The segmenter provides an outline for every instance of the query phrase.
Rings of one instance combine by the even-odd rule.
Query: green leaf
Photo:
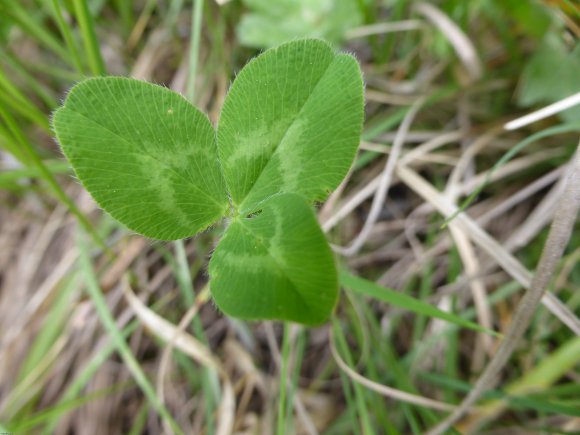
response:
[[[496,0],[494,7],[497,7],[497,12],[494,14],[496,19],[505,19],[505,14],[514,18],[516,26],[513,30],[515,35],[521,28],[526,34],[536,38],[542,38],[549,30],[551,25],[557,25],[558,21],[554,19],[555,15],[554,10],[544,3],[534,1],[524,2],[517,0]]]
[[[464,319],[454,314],[443,311],[430,304],[402,293],[382,287],[374,283],[363,278],[357,277],[344,270],[340,270],[339,274],[339,278],[341,285],[358,293],[378,299],[403,309],[422,315],[429,317],[441,319],[460,326],[489,334],[495,336],[502,336],[500,334]]]
[[[280,194],[272,197],[260,205],[260,212],[248,217],[242,215],[234,219],[212,256],[209,267],[211,292],[219,308],[229,315],[247,319],[283,319],[312,325],[321,323],[327,320],[336,302],[338,293],[337,276],[333,255],[310,207],[300,196],[292,194]]]
[[[283,192],[298,193],[310,200],[323,200],[342,181],[353,161],[359,143],[363,119],[363,85],[359,65],[354,58],[346,54],[336,54],[326,42],[311,39],[295,41],[267,51],[247,64],[237,77],[225,100],[218,127],[218,150],[225,178],[232,201],[242,214],[252,212],[264,198]]]
[[[343,39],[344,34],[348,29],[362,24],[362,18],[357,1],[347,0],[242,0],[250,12],[243,15],[236,30],[240,42],[244,45],[259,48],[269,48],[297,38],[312,37],[323,38],[332,42],[337,42]]]
[[[64,105],[54,114],[53,125],[64,153],[72,165],[78,177],[100,206],[132,230],[154,239],[174,240],[190,236],[208,227],[224,215],[229,206],[225,185],[219,167],[214,130],[207,117],[181,96],[163,87],[132,79],[116,77],[86,79],[69,92]]]
[[[577,44],[575,49],[569,52],[562,40],[549,32],[545,39],[527,63],[521,75],[518,94],[518,103],[526,107],[538,104],[549,104],[570,96],[580,91],[580,43]],[[577,122],[580,118],[580,106],[576,106],[559,113],[558,115],[564,122]]]
[[[231,88],[223,107],[217,136],[208,119],[181,96],[165,88],[128,78],[102,77],[85,80],[71,90],[63,106],[54,113],[53,126],[64,153],[83,184],[103,209],[131,229],[151,238],[170,240],[192,236],[228,214],[232,220],[210,262],[211,289],[217,305],[227,314],[249,319],[277,319],[317,325],[328,319],[337,299],[338,287],[334,257],[308,202],[323,199],[342,181],[354,159],[361,134],[364,108],[362,76],[357,61],[349,55],[335,53],[327,43],[319,40],[299,40],[269,50],[252,61],[241,71]]]

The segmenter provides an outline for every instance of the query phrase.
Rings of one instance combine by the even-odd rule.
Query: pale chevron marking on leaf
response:
[[[267,158],[256,160],[250,163],[247,170],[234,166],[228,167],[228,162],[231,154],[240,149],[240,144],[236,139],[257,137],[258,141],[248,141],[248,146],[269,148],[273,152],[288,126],[293,121],[293,113],[297,112],[306,96],[299,93],[297,88],[287,89],[288,71],[291,61],[287,47],[281,47],[267,52],[250,62],[237,77],[225,101],[218,129],[218,139],[220,143],[220,156],[224,164],[225,169],[231,172],[225,176],[231,179],[240,178],[242,186],[247,191],[267,162]],[[309,72],[298,68],[297,73],[303,73],[299,84],[308,90],[314,86],[313,73],[314,67]],[[330,60],[331,52],[324,43],[310,41],[320,51],[329,58],[325,60],[319,58],[320,64],[315,66],[322,70]],[[234,191],[232,197],[239,202],[247,192],[243,191],[238,194]],[[268,130],[268,136],[263,135],[264,127]],[[293,44],[300,46],[305,44],[300,42]],[[296,69],[303,65],[294,65]]]
[[[293,194],[281,194],[262,202],[262,212],[253,218],[238,217],[231,224],[215,251],[209,266],[211,291],[218,306],[228,314],[249,319],[283,319],[309,324],[319,324],[328,318],[335,304],[338,292],[336,272],[333,255],[310,207],[301,196]]]
[[[361,74],[357,62],[348,55],[334,53],[325,42],[314,40],[305,40],[290,43],[266,52],[248,64],[237,77],[226,99],[218,127],[218,150],[231,196],[241,213],[249,212],[266,198],[281,192],[301,193],[311,200],[321,200],[339,184],[352,163],[358,146],[363,116],[363,94]]]
[[[101,207],[130,228],[149,237],[167,240],[188,237],[206,228],[223,216],[229,205],[224,182],[220,171],[214,130],[206,117],[181,96],[165,88],[129,78],[107,77],[89,79],[74,87],[69,93],[63,106],[55,113],[53,123],[60,143],[79,178]]]

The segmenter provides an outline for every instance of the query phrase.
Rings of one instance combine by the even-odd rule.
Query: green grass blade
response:
[[[571,123],[548,128],[532,135],[515,145],[497,161],[488,173],[486,177],[463,202],[456,212],[446,219],[442,226],[443,228],[456,217],[460,213],[464,211],[477,197],[488,184],[493,174],[524,148],[528,145],[540,139],[559,134],[580,131],[580,123]]]
[[[63,48],[61,42],[52,33],[47,30],[47,27],[42,25],[38,20],[34,18],[34,14],[24,8],[20,2],[12,0],[4,0],[0,2],[0,16],[4,17],[14,22],[26,33],[36,40],[42,45],[57,55],[68,64],[69,58],[67,50]]]
[[[82,390],[93,377],[96,372],[115,350],[115,343],[110,341],[104,345],[102,349],[92,357],[84,367],[80,373],[69,385],[61,397],[59,403],[70,401],[79,396]],[[128,324],[121,332],[121,336],[126,340],[135,330],[139,324],[135,319],[134,321]],[[42,433],[48,435],[54,433],[57,421],[52,421],[47,424]],[[148,408],[147,402],[144,407]]]
[[[202,24],[203,6],[204,0],[194,0],[194,7],[192,13],[192,25],[190,43],[189,74],[187,84],[187,97],[190,102],[195,103],[195,86],[199,56],[199,51],[201,35]]]
[[[19,94],[14,94],[4,86],[0,90],[0,104],[4,104],[12,110],[12,113],[17,113],[29,120],[37,126],[50,133],[51,132],[47,117],[46,115],[39,110],[25,97],[16,90],[16,88],[12,88]]]
[[[122,21],[125,34],[129,35],[134,25],[134,15],[133,10],[134,2],[125,0],[114,0],[114,4],[118,11]]]
[[[296,430],[293,417],[294,401],[296,395],[299,387],[300,375],[306,348],[306,331],[304,328],[300,328],[297,332],[294,344],[294,348],[292,354],[292,363],[293,361],[292,373],[290,373],[290,384],[291,388],[288,389],[287,394],[286,417],[289,429],[288,430],[289,433],[294,433]]]
[[[406,362],[405,358],[401,358],[394,347],[389,335],[385,337],[380,324],[369,307],[370,303],[362,306],[370,328],[370,338],[376,342],[371,344],[373,351],[364,362],[366,369],[366,377],[380,383],[388,384],[393,383],[395,388],[417,395],[422,395],[416,387],[411,375],[412,370],[410,364]],[[420,433],[421,421],[428,425],[437,422],[437,415],[430,409],[425,407],[412,405],[404,402],[399,402],[389,408],[389,417],[397,416],[404,417],[404,421],[412,428],[417,428],[416,433]],[[397,330],[402,320],[402,316],[395,316],[390,325],[391,331]],[[409,287],[414,286],[413,279],[408,283]],[[388,374],[384,373],[384,367],[388,367]],[[397,427],[401,427],[402,421],[400,421]]]
[[[182,11],[184,3],[184,0],[170,0],[167,13],[165,19],[165,25],[169,28],[174,28],[176,24],[178,18]]]
[[[530,402],[531,398],[527,396],[531,393],[541,391],[547,388],[575,367],[580,361],[580,337],[575,337],[565,343],[550,355],[542,360],[540,364],[532,369],[527,371],[522,377],[505,387],[505,392],[510,403],[514,403],[514,400],[527,406],[537,408],[538,404],[535,402]],[[483,406],[483,414],[493,414],[504,405],[496,401]],[[578,415],[580,408],[576,408],[576,414],[567,408],[566,414],[570,415]],[[540,405],[544,403],[544,408],[548,410],[548,404],[540,400]],[[559,404],[550,402],[550,406]]]
[[[56,405],[41,411],[33,415],[28,415],[25,420],[9,427],[11,431],[6,433],[24,433],[44,423],[56,420],[65,413],[78,408],[96,399],[105,397],[106,395],[120,391],[120,386],[112,386],[107,388],[97,391],[82,397],[60,402]]]
[[[38,98],[42,100],[45,105],[52,110],[54,108],[58,105],[58,103],[53,90],[48,85],[41,81],[27,68],[23,66],[20,60],[10,53],[0,47],[0,59],[4,60],[6,64],[3,69],[6,71],[8,66],[12,70],[14,75],[24,80],[27,90],[34,92]],[[6,76],[9,73],[5,72]]]
[[[164,421],[170,425],[175,432],[182,433],[180,429],[169,412],[157,396],[155,391],[131,350],[117,327],[116,323],[108,307],[93,270],[88,245],[83,235],[79,235],[78,242],[80,257],[80,266],[85,278],[87,291],[94,305],[98,315],[105,329],[114,343],[117,351],[122,358],[126,366],[152,406],[159,414]]]
[[[187,310],[196,303],[191,270],[187,257],[183,240],[178,240],[174,242],[175,250],[175,261],[172,261],[172,265],[181,293],[185,308]],[[219,377],[217,373],[213,368],[207,367],[203,367],[200,376],[200,382],[205,404],[206,428],[209,434],[215,432],[215,411],[219,403],[220,397]],[[202,323],[199,316],[195,316],[192,322],[195,335],[203,344],[208,345],[208,341],[204,331]],[[185,370],[189,370],[191,362],[188,358],[176,360],[183,365]]]
[[[501,338],[501,334],[484,328],[477,324],[466,320],[456,315],[440,310],[432,305],[399,292],[385,288],[365,279],[354,276],[342,268],[339,273],[339,278],[341,285],[354,291],[383,301],[418,314],[447,321],[463,327],[477,331],[486,333]]]
[[[0,188],[8,184],[12,184],[24,179],[33,178],[43,178],[37,167],[24,167],[10,170],[3,170],[0,174]],[[47,169],[53,174],[71,174],[70,166],[67,163],[60,160],[45,160],[44,163]]]
[[[133,422],[133,425],[128,435],[140,435],[146,432],[145,430],[145,426],[147,422],[149,407],[147,403],[144,403],[141,407],[136,417]]]
[[[515,410],[528,411],[532,410],[542,413],[550,413],[558,415],[565,415],[569,416],[580,417],[580,408],[578,400],[555,400],[551,398],[537,398],[534,393],[525,393],[529,395],[512,395],[504,391],[492,390],[487,392],[484,397],[495,400],[494,401],[482,406],[476,415],[481,418],[482,417],[491,418],[496,411],[503,407],[509,407]],[[419,373],[420,377],[431,382],[436,385],[450,388],[458,392],[468,393],[473,386],[463,381],[449,378],[445,376],[433,373]]]
[[[4,125],[0,123],[0,148],[6,151],[12,155],[19,162],[26,167],[32,166],[32,162],[27,154],[20,145],[16,141],[10,131],[4,127]],[[0,103],[0,111],[1,109],[1,101]]]
[[[62,285],[49,312],[46,316],[43,323],[43,327],[30,345],[26,357],[21,364],[18,376],[19,381],[23,380],[37,367],[41,364],[43,359],[57,341],[63,330],[67,319],[67,313],[70,309],[72,294],[75,289],[78,288],[78,275],[72,274]]]
[[[60,0],[52,0],[52,8],[54,16],[67,47],[73,62],[77,70],[80,74],[84,74],[84,70],[80,55],[77,46],[73,37],[72,31],[69,26],[65,21],[62,14],[62,8],[61,10]]]
[[[287,433],[287,422],[286,407],[287,395],[288,373],[288,368],[290,356],[290,324],[285,321],[284,326],[281,355],[281,361],[278,405],[277,428],[276,434],[283,435]]]
[[[43,179],[50,187],[55,195],[61,202],[67,206],[83,227],[101,247],[107,247],[86,217],[66,194],[59,185],[51,171],[46,166],[32,145],[21,130],[10,113],[5,110],[2,104],[0,104],[0,118],[3,118],[7,125],[16,142],[21,146],[21,150],[31,164],[36,167]]]
[[[376,118],[375,120],[368,122],[362,135],[362,140],[369,141],[374,139],[378,136],[396,127],[402,121],[409,110],[410,109],[405,107],[394,110],[384,117]]]
[[[365,435],[372,435],[376,433],[373,427],[365,399],[365,394],[366,390],[357,382],[349,380],[353,386],[354,392],[356,408],[360,418],[360,422],[362,429],[362,433]],[[337,350],[343,357],[345,361],[351,368],[355,365],[341,327],[337,319],[333,317],[333,322],[332,326],[337,346]]]
[[[73,0],[76,17],[78,21],[83,40],[83,44],[88,57],[88,61],[92,74],[97,75],[104,75],[106,70],[102,57],[94,26],[94,20],[89,10],[88,5],[86,0]]]

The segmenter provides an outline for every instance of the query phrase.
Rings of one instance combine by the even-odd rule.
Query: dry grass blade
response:
[[[328,217],[329,213],[327,207],[324,208],[325,212],[321,217],[323,231],[328,232],[333,228],[343,219],[347,216],[376,191],[381,179],[381,174],[379,174],[342,205],[336,212]],[[437,135],[409,151],[401,157],[400,162],[405,163],[415,160],[430,160],[429,153],[437,148],[462,138],[463,134],[459,131],[452,131]],[[443,156],[437,155],[440,163],[450,164],[452,162],[456,161]],[[339,190],[335,191],[331,196],[333,203],[337,201],[335,193],[341,193],[344,188],[344,181]],[[390,153],[392,148],[383,147],[383,152]],[[360,148],[365,147],[364,142]]]
[[[20,314],[16,322],[11,324],[0,340],[0,348],[9,348],[13,340],[15,340],[29,321],[33,318],[35,314],[49,298],[56,288],[59,282],[63,279],[73,266],[78,257],[78,252],[75,250],[70,250],[54,268],[52,272],[44,281],[35,292]],[[7,354],[0,354],[0,362]]]
[[[34,368],[20,384],[8,394],[2,402],[1,410],[4,418],[9,418],[13,417],[12,413],[17,410],[21,410],[24,405],[36,394],[38,394],[41,387],[45,382],[45,378],[49,375],[49,370],[62,353],[67,343],[67,337],[61,336],[44,356],[42,362]]]
[[[515,130],[548,117],[561,112],[577,105],[580,104],[580,92],[570,96],[536,111],[522,117],[506,123],[504,127],[507,130]]]
[[[200,364],[204,366],[215,370],[222,377],[223,383],[223,398],[220,405],[219,412],[218,426],[216,432],[219,435],[227,435],[231,434],[233,430],[235,410],[235,404],[234,391],[229,376],[220,363],[212,354],[209,349],[191,335],[179,330],[180,329],[158,315],[146,306],[136,296],[131,289],[126,278],[123,283],[123,288],[126,299],[138,318],[146,325],[148,329],[161,339],[168,343],[173,343],[175,347],[191,357]]]
[[[156,386],[157,394],[163,403],[165,400],[165,396],[164,385],[169,371],[172,352],[175,346],[175,341],[179,336],[181,334],[185,333],[185,330],[192,320],[198,313],[200,306],[199,304],[195,304],[188,310],[179,323],[172,339],[168,342],[163,351],[158,372]],[[171,428],[166,424],[164,422],[165,431],[170,432]]]
[[[497,205],[486,211],[483,215],[478,218],[478,222],[483,225],[489,222],[505,213],[516,205],[530,198],[534,194],[552,184],[560,179],[566,167],[562,166],[554,170],[539,178],[514,194]]]
[[[402,157],[400,161],[401,164],[407,164],[414,160],[419,160],[423,155],[427,154],[436,149],[449,143],[462,139],[463,135],[462,131],[450,131],[438,135],[432,138],[411,150]]]
[[[457,158],[446,155],[441,153],[436,154],[425,153],[417,157],[417,160],[426,163],[437,163],[445,165],[454,166],[457,164]],[[360,149],[370,151],[387,154],[390,154],[391,150],[391,146],[367,142],[362,142],[360,145]]]
[[[578,147],[570,174],[567,181],[567,187],[559,202],[557,211],[553,222],[537,269],[528,291],[517,306],[511,325],[497,352],[460,406],[446,419],[431,430],[428,434],[437,435],[445,433],[454,423],[458,422],[475,403],[484,392],[496,385],[498,375],[512,354],[531,321],[536,309],[551,280],[558,263],[561,259],[570,237],[580,208],[580,147]]]
[[[361,375],[351,368],[348,365],[340,356],[337,350],[332,329],[330,329],[329,336],[329,343],[331,352],[334,359],[341,370],[350,378],[354,381],[386,397],[405,402],[441,411],[453,411],[456,407],[450,404],[426,398],[403,391],[374,382]]]
[[[567,167],[563,165],[561,174],[557,182],[548,192],[538,205],[534,209],[520,226],[505,240],[504,244],[505,248],[511,252],[527,245],[539,232],[543,228],[549,224],[553,217],[556,206],[557,199],[563,194],[565,186],[565,177],[561,175],[564,174]]]
[[[492,330],[493,326],[491,310],[487,302],[487,297],[485,285],[479,277],[481,268],[473,246],[467,235],[452,223],[450,223],[450,230],[457,247],[464,266],[465,273],[468,279],[477,314],[477,318],[480,324],[487,329]],[[479,339],[478,344],[481,344],[487,354],[491,354],[493,344],[491,336],[486,334],[479,334]],[[481,354],[480,347],[476,346],[474,350],[474,369],[479,370],[483,362],[483,355]]]
[[[428,19],[445,35],[456,51],[474,81],[479,79],[482,75],[483,69],[475,48],[473,44],[460,28],[446,15],[436,7],[431,4],[424,2],[420,2],[415,6],[415,10],[423,15]]]
[[[322,224],[323,231],[328,232],[339,222],[354,210],[354,209],[368,198],[372,196],[377,189],[380,183],[381,175],[376,177],[363,188],[360,190],[347,202],[335,213]]]
[[[468,181],[458,186],[458,193],[466,195],[471,193],[480,185],[506,178],[511,175],[517,174],[536,165],[549,159],[561,156],[561,152],[557,150],[544,150],[512,160],[497,170],[490,169],[482,172],[476,175]]]
[[[492,329],[492,317],[490,308],[487,303],[487,297],[485,285],[478,277],[482,268],[479,263],[475,250],[470,241],[467,234],[452,222],[450,222],[450,231],[455,243],[464,266],[465,272],[469,279],[469,285],[475,305],[478,320],[480,324],[488,329]],[[474,158],[477,153],[491,142],[499,134],[499,129],[493,129],[476,140],[463,152],[457,164],[453,169],[445,190],[446,197],[453,203],[457,202],[461,185],[460,180],[465,177],[474,164]],[[483,350],[490,355],[492,348],[492,341],[490,336],[480,334],[479,339],[473,353],[473,365],[474,370],[480,370],[484,362]]]
[[[504,270],[526,288],[530,288],[532,274],[511,254],[500,244],[488,234],[475,222],[464,213],[460,213],[454,219],[455,224],[464,230],[469,237],[491,256]],[[400,178],[404,182],[423,198],[434,206],[443,216],[448,217],[455,215],[459,208],[415,172],[403,165],[398,165],[397,172]],[[580,319],[563,305],[554,303],[555,296],[547,291],[542,300],[543,305],[554,314],[576,334],[580,336]]]
[[[347,39],[351,39],[360,38],[372,35],[396,32],[415,30],[420,29],[424,27],[424,23],[419,20],[405,20],[403,21],[385,23],[381,23],[359,27],[349,30],[345,35]]]
[[[131,264],[143,251],[147,244],[147,240],[143,238],[139,237],[137,238],[131,238],[127,241],[126,245],[122,247],[121,251],[110,268],[106,270],[106,271],[101,279],[101,286],[105,291],[111,289],[121,278]]]
[[[388,192],[396,165],[402,150],[406,135],[409,130],[414,119],[418,112],[425,102],[425,98],[420,98],[411,107],[402,122],[394,142],[385,167],[381,175],[377,190],[371,206],[371,209],[361,231],[349,247],[338,249],[339,252],[346,256],[351,256],[357,253],[365,243],[369,235],[379,216]]]

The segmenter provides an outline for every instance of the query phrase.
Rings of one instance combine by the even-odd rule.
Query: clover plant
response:
[[[228,315],[248,319],[281,319],[313,325],[327,320],[336,302],[338,291],[337,273],[333,254],[317,222],[311,203],[323,200],[342,181],[353,161],[359,142],[363,119],[363,84],[359,65],[351,55],[337,53],[322,40],[307,39],[290,42],[269,50],[252,60],[239,72],[226,97],[216,130],[205,115],[180,95],[166,88],[134,79],[118,77],[101,77],[84,80],[72,88],[62,106],[54,113],[53,126],[62,149],[79,179],[100,206],[130,229],[152,239],[173,240],[192,236],[225,219],[227,227],[210,260],[209,271],[211,292],[218,307]]]

